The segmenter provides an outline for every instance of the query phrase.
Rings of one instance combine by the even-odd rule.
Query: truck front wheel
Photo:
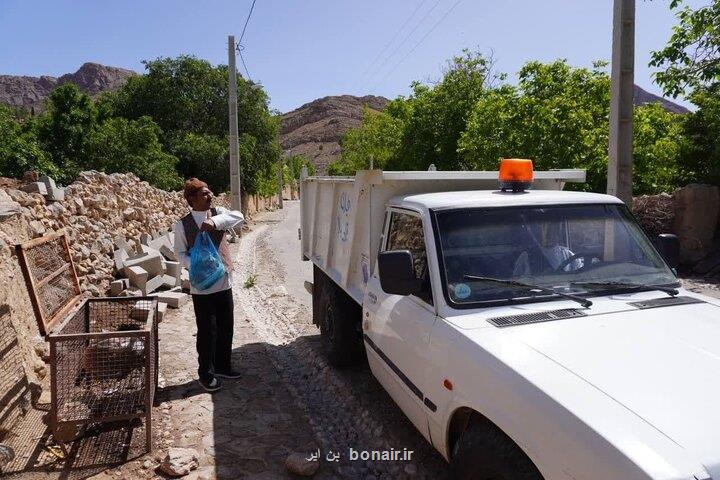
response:
[[[358,330],[361,313],[360,307],[356,304],[330,280],[326,279],[321,288],[317,311],[323,349],[328,359],[333,366],[344,367],[358,362],[362,356]]]
[[[515,442],[494,425],[488,422],[478,421],[473,421],[465,430],[454,446],[451,462],[451,478],[458,480],[543,480],[542,476],[533,463]]]

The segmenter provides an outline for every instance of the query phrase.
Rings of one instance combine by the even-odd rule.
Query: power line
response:
[[[371,74],[368,78],[368,81],[374,76],[379,73],[389,60],[395,56],[395,55],[405,44],[425,21],[429,16],[432,13],[442,0],[437,0],[429,10],[425,14],[422,18],[401,42],[397,46],[390,55],[386,57],[383,61]]]
[[[401,64],[417,49],[420,45],[445,19],[457,6],[463,0],[457,0],[446,12],[433,26],[413,47],[400,61],[396,62],[392,69],[387,73],[379,83],[374,86],[373,90],[377,89],[398,67]]]
[[[422,0],[416,7],[411,14],[405,21],[400,28],[396,30],[395,34],[393,36],[387,43],[380,52],[366,68],[360,76],[356,78],[356,79],[352,86],[353,88],[358,82],[362,81],[370,70],[375,64],[384,54],[404,29],[415,16],[420,9],[428,0]]]
[[[247,27],[250,19],[252,15],[256,0],[253,0],[251,6],[249,13],[246,20],[239,40],[238,43],[241,44]]]
[[[246,64],[246,63],[242,54],[242,48],[238,48],[238,53],[246,73],[248,81],[251,81],[251,77],[247,67]]]

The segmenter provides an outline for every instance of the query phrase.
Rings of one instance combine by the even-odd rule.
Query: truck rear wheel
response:
[[[474,421],[464,431],[454,446],[451,464],[451,478],[458,480],[543,480],[542,476],[533,463],[515,442],[494,425],[488,422]]]
[[[361,308],[352,299],[321,272],[317,272],[322,276],[321,285],[317,285],[319,277],[316,273],[314,289],[320,287],[316,304],[314,295],[314,322],[320,327],[323,349],[328,359],[333,366],[342,367],[354,364],[362,359],[362,345],[359,332],[361,315]]]

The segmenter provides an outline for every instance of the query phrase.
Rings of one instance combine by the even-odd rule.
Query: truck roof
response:
[[[623,204],[621,200],[611,195],[582,192],[546,190],[529,190],[525,192],[518,193],[484,190],[479,191],[463,191],[441,192],[398,196],[391,199],[390,205],[410,207],[421,210],[432,209],[440,209],[480,207],[527,206],[573,204]]]

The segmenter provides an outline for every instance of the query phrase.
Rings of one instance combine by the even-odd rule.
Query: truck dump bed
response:
[[[394,196],[451,191],[498,190],[498,171],[455,172],[443,171],[397,172],[386,172],[378,170],[358,171],[355,177],[306,177],[301,180],[300,188],[301,210],[301,246],[303,260],[310,260],[340,286],[358,303],[362,304],[366,282],[374,268],[382,232],[387,202]],[[533,189],[548,190],[562,190],[566,182],[585,182],[585,170],[534,171]]]

